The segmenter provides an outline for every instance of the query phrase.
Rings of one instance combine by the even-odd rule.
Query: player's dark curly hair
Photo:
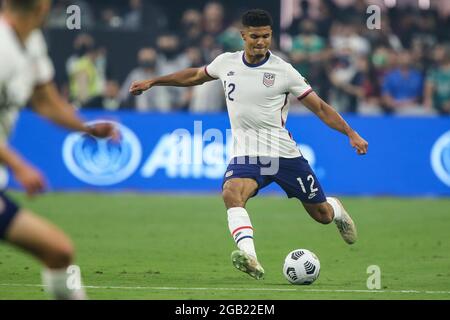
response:
[[[267,11],[260,9],[253,9],[244,13],[242,17],[242,25],[245,27],[259,27],[268,26],[272,27],[273,25],[273,21],[271,16]]]

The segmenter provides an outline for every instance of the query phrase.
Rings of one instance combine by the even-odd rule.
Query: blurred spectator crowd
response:
[[[450,115],[450,11],[448,7],[441,7],[431,0],[431,8],[418,8],[418,0],[397,0],[397,6],[387,7],[388,0],[281,0],[281,14],[286,6],[290,6],[291,21],[281,21],[280,34],[275,34],[271,52],[290,62],[309,81],[316,92],[340,112],[368,114],[431,115],[435,114]],[[185,9],[175,21],[169,19],[168,7],[141,0],[119,1],[116,6],[101,1],[97,2],[56,0],[48,24],[48,28],[65,28],[67,6],[77,4],[81,8],[84,31],[75,38],[73,54],[66,61],[67,84],[61,86],[69,99],[79,108],[103,108],[108,110],[131,109],[142,111],[162,111],[182,110],[194,112],[212,112],[226,110],[221,81],[213,81],[192,88],[156,87],[142,96],[129,96],[128,89],[132,82],[174,72],[189,67],[198,67],[209,63],[221,52],[243,50],[239,29],[241,12],[228,12],[225,2],[207,2],[200,8]],[[108,48],[96,46],[96,40],[89,33],[89,28],[99,28],[134,31],[149,28],[160,30],[152,45],[137,48],[136,67],[123,77],[111,78],[107,75],[108,64],[121,62],[108,60]],[[370,4],[377,4],[381,9],[379,29],[370,29],[366,23],[371,14],[365,11]],[[293,98],[291,111],[303,112],[300,103]],[[275,16],[275,23],[280,23]]]

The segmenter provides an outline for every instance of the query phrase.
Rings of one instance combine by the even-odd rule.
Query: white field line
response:
[[[275,292],[314,292],[337,293],[388,293],[411,294],[439,294],[450,295],[450,291],[437,291],[405,290],[376,290],[340,289],[314,289],[282,288],[227,288],[225,287],[219,288],[185,287],[156,287],[134,286],[135,287],[127,286],[83,286],[84,288],[91,289],[108,290],[108,289],[131,290],[143,290],[166,291],[252,291]],[[44,285],[36,284],[20,284],[0,283],[0,287],[45,287]]]

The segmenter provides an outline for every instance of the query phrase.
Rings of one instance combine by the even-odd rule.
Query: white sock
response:
[[[82,285],[79,273],[71,273],[66,270],[68,269],[43,269],[42,272],[42,280],[45,286],[45,290],[56,300],[86,300],[86,295],[84,289]]]
[[[342,209],[336,198],[330,197],[326,197],[327,201],[332,207],[334,212],[334,216],[333,220],[340,220],[342,217]]]
[[[257,257],[254,245],[253,236],[253,228],[248,214],[245,208],[239,207],[235,207],[227,210],[228,218],[228,224],[230,232],[239,249],[256,258]]]

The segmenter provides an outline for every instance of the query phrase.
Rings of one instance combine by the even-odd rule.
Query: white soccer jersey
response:
[[[299,157],[301,154],[295,142],[285,127],[289,106],[288,94],[290,93],[301,99],[313,90],[305,80],[304,77],[289,64],[270,52],[264,60],[257,64],[249,64],[245,59],[243,50],[238,52],[221,54],[210,64],[205,67],[206,73],[210,76],[221,80],[223,84],[231,126],[233,141],[232,157],[243,156],[265,156],[291,158]]]
[[[22,44],[11,26],[0,16],[0,143],[6,141],[10,131],[14,124],[18,114],[21,108],[26,105],[31,96],[36,85],[47,83],[53,79],[54,73],[54,69],[51,61],[47,53],[47,47],[43,36],[41,30],[36,30],[31,33],[24,44]]]

